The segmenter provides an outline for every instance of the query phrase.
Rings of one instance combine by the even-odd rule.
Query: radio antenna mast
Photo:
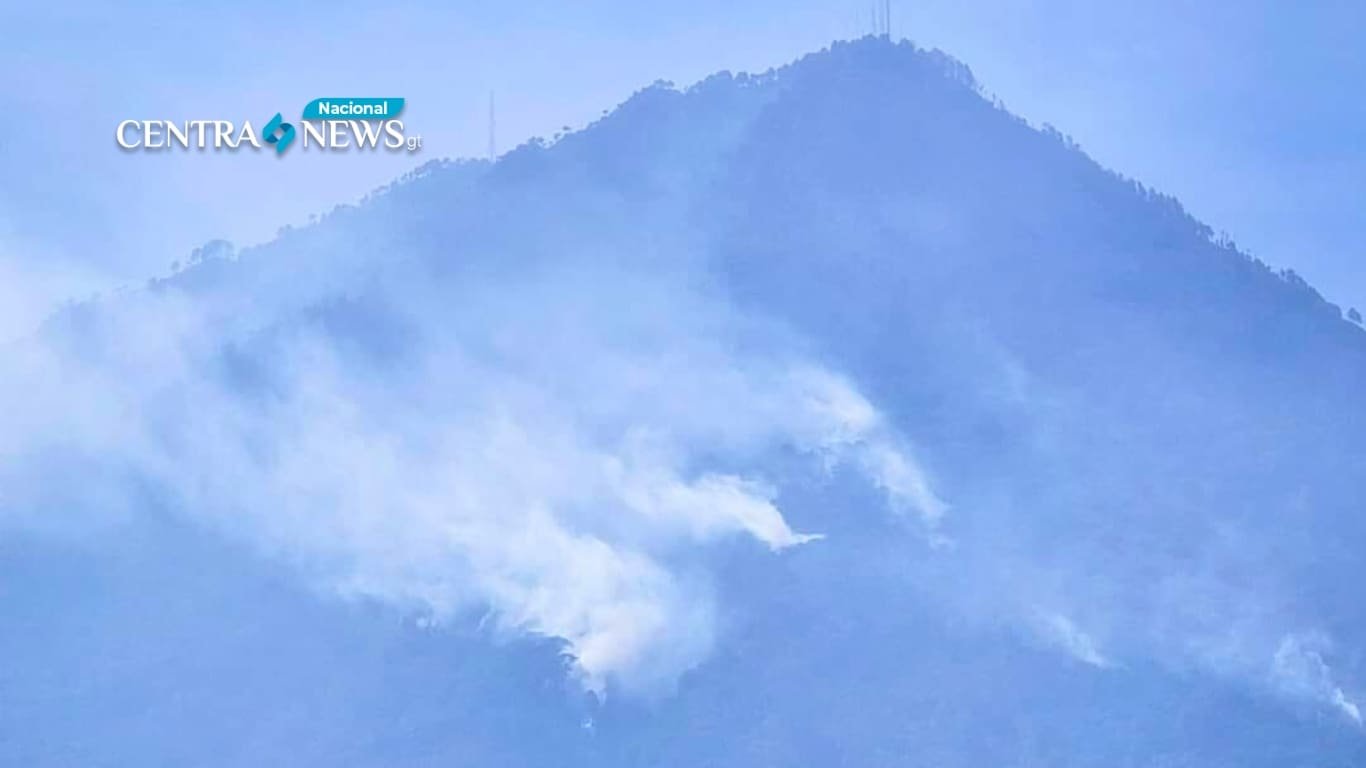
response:
[[[884,0],[881,10],[876,2],[871,3],[870,15],[872,23],[872,31],[874,36],[889,39],[891,38],[891,0]]]
[[[488,158],[491,162],[496,160],[497,156],[496,137],[496,120],[494,92],[490,90],[488,104]]]

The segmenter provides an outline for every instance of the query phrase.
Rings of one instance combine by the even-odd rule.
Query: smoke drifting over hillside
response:
[[[802,358],[722,304],[657,279],[566,256],[549,269],[493,280],[426,286],[395,273],[361,300],[337,299],[286,320],[237,314],[232,322],[249,331],[225,337],[203,308],[172,287],[91,307],[79,330],[55,331],[7,358],[3,463],[8,519],[60,508],[65,518],[130,516],[149,499],[288,559],[335,591],[387,601],[438,620],[486,608],[500,625],[562,640],[588,686],[599,691],[610,677],[629,689],[663,685],[703,659],[713,641],[710,588],[689,566],[693,546],[744,534],[776,552],[820,537],[791,530],[774,500],[783,478],[767,475],[759,462],[778,451],[797,452],[808,474],[846,463],[884,491],[890,508],[936,522],[943,509],[900,438],[849,381]]]
[[[209,722],[264,728],[260,713],[286,698],[307,715],[311,761],[327,765],[392,761],[395,743],[416,763],[654,765],[1361,765],[1366,607],[1359,598],[1366,465],[1366,336],[1292,273],[1274,274],[1159,194],[1099,167],[1057,130],[1037,130],[982,96],[968,68],[940,53],[875,39],[840,44],[764,76],[719,74],[683,91],[657,84],[585,130],[521,147],[495,162],[439,163],[259,249],[207,248],[189,268],[137,291],[68,309],[0,360],[0,523],[17,550],[0,559],[23,590],[0,595],[22,620],[0,629],[0,651],[21,662],[4,686],[18,732],[67,703],[115,732],[169,719],[180,694],[198,703],[185,731],[204,739]],[[220,762],[269,763],[285,736],[240,738]],[[44,678],[24,668],[80,669],[95,657],[102,675]],[[162,575],[202,551],[202,571],[182,582]],[[44,751],[37,735],[12,749],[25,763]],[[148,704],[132,710],[107,703],[136,693]],[[300,582],[323,598],[298,600]]]

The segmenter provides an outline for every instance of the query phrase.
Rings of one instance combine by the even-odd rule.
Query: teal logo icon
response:
[[[293,140],[295,136],[295,130],[292,124],[283,121],[282,115],[277,112],[264,128],[263,137],[266,142],[275,146],[277,154],[283,153]]]

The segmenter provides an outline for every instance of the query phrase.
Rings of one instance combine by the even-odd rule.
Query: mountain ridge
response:
[[[865,764],[1150,766],[1360,764],[1366,610],[1359,602],[1362,477],[1366,475],[1366,337],[1301,279],[1273,273],[1161,195],[1101,167],[1059,132],[1033,128],[984,96],[964,64],[902,42],[846,41],[760,76],[716,74],[685,90],[651,86],[582,131],[516,148],[498,160],[430,164],[371,198],[238,254],[216,245],[145,292],[72,309],[49,325],[37,357],[70,377],[30,371],[0,427],[0,483],[35,511],[128,508],[115,555],[79,559],[108,602],[54,578],[50,600],[81,606],[52,620],[29,607],[23,632],[0,628],[0,648],[22,663],[0,686],[25,703],[5,731],[45,720],[41,667],[64,622],[85,628],[52,651],[69,665],[115,646],[91,683],[56,675],[92,723],[138,732],[123,757],[172,753],[243,765],[301,746],[319,764],[368,764],[398,743],[415,763],[476,759],[494,764]],[[139,647],[122,611],[143,623],[161,600],[182,607],[165,618],[186,642]],[[318,715],[315,732],[254,737],[281,698]],[[118,415],[89,435],[65,417],[65,404],[90,402]],[[205,756],[193,747],[221,724],[243,737],[237,751]],[[241,669],[252,685],[226,695],[203,667]],[[171,713],[178,673],[202,716]],[[36,765],[41,748],[17,736],[0,747]],[[11,556],[0,563],[20,575],[45,572],[38,558]],[[158,745],[157,718],[183,724],[183,741]],[[111,706],[121,691],[141,692],[145,711]],[[169,577],[189,559],[203,570],[185,586]],[[198,616],[189,606],[213,594],[223,615]]]
[[[629,157],[627,152],[602,152],[602,146],[617,143],[632,144],[632,138],[613,130],[623,120],[659,119],[646,117],[655,108],[676,119],[680,106],[697,109],[699,97],[722,94],[724,106],[734,106],[742,97],[737,94],[745,89],[779,91],[791,85],[785,81],[816,72],[857,77],[860,66],[871,72],[892,61],[901,79],[879,81],[888,96],[900,97],[896,85],[905,86],[906,72],[933,80],[935,75],[948,87],[960,88],[963,96],[976,97],[979,106],[990,106],[1009,122],[1058,144],[1064,157],[1114,179],[1117,189],[1128,186],[1180,227],[1198,233],[1210,242],[1212,252],[1228,252],[1253,266],[1255,273],[1275,278],[1287,287],[1286,300],[1299,295],[1305,307],[1316,307],[1343,320],[1342,308],[1328,301],[1291,268],[1275,269],[1255,257],[1240,250],[1234,242],[1188,213],[1177,198],[1154,190],[1093,160],[1070,137],[1046,122],[1037,126],[1005,109],[1004,104],[984,91],[967,65],[938,50],[921,50],[908,41],[890,42],[877,35],[857,40],[832,42],[831,47],[805,55],[788,64],[755,74],[720,71],[682,89],[662,80],[640,90],[601,117],[579,129],[560,134],[550,141],[535,137],[501,156],[496,165],[480,160],[433,159],[363,197],[360,206],[438,172],[475,173],[481,168],[490,173],[490,182],[514,178],[535,165],[543,152],[574,155],[585,146],[596,151],[595,160]],[[303,227],[286,226],[281,232],[293,235],[325,222],[326,213],[314,224]],[[271,247],[270,242],[242,250],[243,256]],[[351,204],[338,204],[333,214],[357,207]],[[756,113],[769,97],[759,97],[760,106],[745,107]]]

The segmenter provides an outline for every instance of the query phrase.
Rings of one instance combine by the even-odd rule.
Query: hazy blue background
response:
[[[224,10],[165,2],[42,5],[6,2],[0,13],[0,105],[9,117],[0,138],[0,334],[8,337],[60,295],[141,280],[212,237],[246,245],[267,240],[277,228],[357,197],[415,164],[406,156],[287,157],[119,153],[111,137],[115,123],[124,117],[265,119],[323,94],[405,96],[410,129],[427,137],[422,159],[485,154],[487,93],[498,92],[498,138],[503,149],[567,125],[579,127],[656,77],[688,83],[722,68],[762,71],[829,42],[868,31],[870,4],[858,0],[654,3],[608,1],[553,3],[309,3],[248,0]],[[1358,265],[1366,247],[1366,147],[1361,128],[1366,112],[1354,88],[1366,75],[1360,36],[1366,13],[1360,2],[1081,2],[1074,0],[901,0],[893,4],[895,33],[964,59],[988,89],[1029,120],[1055,124],[1103,163],[1181,198],[1195,214],[1272,264],[1297,268],[1333,301],[1366,305],[1366,274]]]
[[[964,22],[922,13],[1010,105],[1076,135],[1112,172],[1055,129],[1030,127],[945,53],[876,37],[824,44],[866,26],[855,8],[743,13],[719,36],[707,10],[667,18],[601,7],[569,27],[544,8],[460,23],[442,11],[257,7],[232,20],[204,10],[23,26],[38,36],[6,50],[46,78],[13,91],[48,120],[15,120],[7,168],[50,162],[60,172],[7,174],[12,231],[0,298],[14,331],[66,289],[127,279],[134,288],[69,306],[35,333],[0,341],[0,765],[84,765],[903,766],[1049,768],[1359,768],[1366,763],[1366,514],[1366,331],[1292,273],[1269,268],[1216,232],[1226,228],[1260,255],[1305,268],[1341,300],[1349,281],[1324,278],[1334,228],[1352,224],[1351,190],[1323,186],[1340,153],[1303,151],[1352,144],[1340,71],[1309,71],[1351,19],[1319,17],[1319,32],[1294,32],[1284,18],[1094,17],[1054,6]],[[118,154],[108,132],[123,115],[264,117],[326,92],[405,95],[433,153],[479,154],[487,89],[504,94],[503,142],[593,120],[587,128],[487,160],[431,162],[357,205],[332,206],[398,174],[412,158]],[[762,76],[716,74],[687,89],[651,86],[595,119],[643,81],[773,63],[782,69]],[[1046,47],[1015,67],[981,30]],[[1267,253],[1245,229],[1283,234],[1302,258]],[[1209,224],[1122,172],[1178,192]],[[131,23],[156,27],[153,47],[117,33]],[[214,234],[261,246],[188,249]],[[66,57],[39,40],[64,28]]]

